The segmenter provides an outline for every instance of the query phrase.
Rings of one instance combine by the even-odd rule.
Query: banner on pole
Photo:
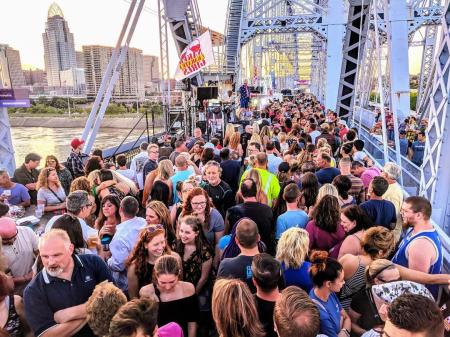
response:
[[[185,48],[181,54],[179,63],[178,64],[175,75],[175,80],[180,81],[197,73],[202,69],[215,63],[214,58],[210,33],[211,32],[207,31],[199,37],[194,40]]]

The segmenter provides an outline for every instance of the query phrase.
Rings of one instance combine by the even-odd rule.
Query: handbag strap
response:
[[[53,195],[61,202],[59,203],[63,203],[65,201],[60,199],[62,198],[60,198],[49,186],[48,188]]]

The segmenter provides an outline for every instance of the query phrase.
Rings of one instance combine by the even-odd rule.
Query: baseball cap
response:
[[[70,142],[72,148],[76,149],[82,145],[83,143],[84,145],[84,140],[83,140],[79,138],[74,138],[73,140],[72,138],[71,144]]]
[[[410,293],[420,295],[427,297],[432,300],[435,300],[430,292],[424,285],[420,284],[410,281],[397,281],[384,284],[376,285],[372,286],[372,291],[376,296],[382,300],[387,303],[391,303],[398,297],[406,293]]]
[[[345,125],[343,126],[348,127],[347,124],[348,123],[344,120],[339,120],[338,124]]]

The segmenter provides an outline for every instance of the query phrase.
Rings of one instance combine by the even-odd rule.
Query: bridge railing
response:
[[[383,141],[382,136],[371,133],[370,130],[375,123],[375,113],[370,110],[358,107],[354,107],[354,118],[350,121],[350,125],[358,129],[358,138],[364,141],[364,148],[367,154],[373,161],[375,165],[381,169],[385,163],[383,149]],[[410,161],[407,157],[401,156],[402,177],[404,197],[415,195],[419,195],[420,189],[420,182],[422,169]],[[445,229],[439,226],[432,220],[434,226],[439,234],[443,248],[444,254],[444,268],[446,272],[450,272],[450,236],[446,233]],[[389,146],[388,153],[389,161],[396,162],[396,152],[393,146]]]

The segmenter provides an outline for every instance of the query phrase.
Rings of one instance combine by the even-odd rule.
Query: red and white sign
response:
[[[191,76],[197,73],[202,69],[215,63],[210,33],[208,30],[199,37],[194,40],[185,48],[181,54],[179,63],[178,64],[175,75],[175,79],[179,81]]]

